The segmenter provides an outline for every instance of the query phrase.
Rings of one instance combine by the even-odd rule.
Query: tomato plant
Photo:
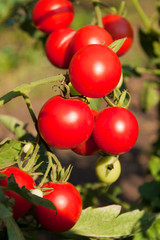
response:
[[[102,156],[97,160],[95,169],[96,173],[97,176],[99,180],[105,183],[110,184],[114,183],[119,177],[121,173],[121,166],[120,161],[116,158],[118,157],[112,156]]]
[[[59,183],[47,182],[41,187],[44,188],[50,188],[52,191],[44,196],[44,198],[49,199],[56,206],[56,210],[54,210],[48,209],[40,205],[34,207],[36,217],[37,217],[39,222],[47,229],[51,231],[58,232],[63,232],[68,230],[73,227],[78,220],[81,214],[82,208],[82,202],[81,197],[78,191],[71,183],[67,182],[63,183]]]
[[[81,49],[75,54],[71,60],[69,67],[69,74],[70,80],[73,86],[78,92],[87,97],[96,98],[103,97],[113,91],[120,79],[121,75],[121,64],[116,54],[110,49],[108,47],[97,44],[89,45]]]
[[[93,135],[92,133],[88,140],[76,147],[77,148],[71,149],[78,154],[87,156],[98,153],[100,150],[98,146],[96,144],[93,137]],[[91,111],[92,111],[94,118],[99,112],[96,110],[92,109]]]
[[[127,38],[123,44],[123,45],[119,50],[117,53],[118,56],[121,56],[125,54],[130,48],[132,44],[133,40],[133,28],[132,26],[127,19],[117,14],[107,14],[109,15],[105,15],[102,19],[104,27],[111,35],[114,41],[115,40],[127,37],[125,38]]]
[[[68,68],[70,61],[73,55],[73,52],[70,44],[72,39],[76,32],[74,29],[68,28],[60,28],[62,29],[58,29],[51,33],[47,39],[45,46],[45,51],[48,58],[52,64],[58,67],[63,68]]]
[[[7,175],[8,177],[12,174],[13,174],[16,182],[21,189],[23,186],[29,190],[33,189],[35,184],[34,181],[30,175],[16,167],[9,167],[0,171],[0,173]],[[13,217],[16,219],[23,216],[24,214],[28,212],[32,205],[22,197],[15,192],[13,191],[7,190],[3,190],[6,196],[10,197],[8,198],[12,198],[16,201],[15,202],[13,206]],[[2,186],[7,187],[8,183],[8,182],[7,178],[5,178],[0,181],[0,186]]]
[[[38,128],[40,133],[42,137],[49,145],[57,148],[66,149],[74,148],[85,141],[89,138],[92,132],[94,124],[94,118],[92,113],[88,105],[84,102],[80,100],[76,99],[65,99],[60,96],[55,96],[46,102],[42,108],[39,114],[38,121]]]
[[[108,107],[100,112],[96,118],[95,121],[95,126],[93,132],[94,139],[99,148],[103,151],[109,154],[115,155],[119,155],[124,153],[130,150],[134,145],[137,139],[139,130],[138,127],[138,123],[134,115],[127,109],[120,107]]]
[[[33,21],[37,29],[38,29],[46,33],[50,33],[54,31],[55,29],[67,27],[70,25],[73,19],[74,15],[74,11],[73,6],[71,2],[67,0],[38,0],[33,9],[32,16]]]
[[[113,41],[111,35],[104,29],[96,25],[88,25],[79,29],[74,36],[71,42],[71,45],[74,53],[75,53],[80,49],[88,45],[93,44],[100,44],[106,46],[110,45]]]

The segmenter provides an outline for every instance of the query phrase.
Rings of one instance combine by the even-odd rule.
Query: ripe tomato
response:
[[[138,123],[134,115],[128,110],[124,108],[120,107],[108,107],[100,112],[96,118],[95,121],[95,126],[93,132],[94,140],[101,150],[109,154],[115,155],[119,155],[128,151],[133,147],[137,139],[138,135]]]
[[[71,48],[71,41],[76,32],[76,31],[70,28],[61,28],[63,29],[58,29],[51,33],[47,39],[45,46],[45,48],[46,54],[51,63],[56,66],[62,68],[68,68],[69,66],[70,61],[73,55],[73,52]]]
[[[108,47],[97,44],[92,44],[94,45],[89,45],[79,50],[73,57],[70,63],[69,68],[69,74],[70,80],[73,86],[78,92],[87,97],[96,98],[103,97],[113,91],[120,79],[121,75],[121,64],[116,54],[110,49]]]
[[[42,108],[39,114],[38,119],[38,127],[40,134],[46,143],[53,147],[63,149],[70,149],[75,147],[87,140],[90,136],[92,132],[94,124],[94,118],[90,108],[86,103],[80,100],[76,99],[66,99],[60,96],[55,96],[48,100]]]
[[[133,40],[133,29],[131,25],[128,21],[128,20],[119,15],[115,14],[109,14],[105,16],[102,19],[103,24],[105,29],[110,33],[114,41],[118,39],[124,38],[127,37],[127,38],[124,43],[122,47],[121,47],[117,53],[118,56],[121,56],[125,54],[130,48],[132,44]]]
[[[95,154],[99,152],[100,150],[96,144],[93,137],[93,135],[92,133],[88,140],[76,147],[77,148],[72,149],[74,152],[78,154],[87,156]],[[92,111],[94,118],[99,112],[96,110],[92,109],[91,111]]]
[[[0,171],[0,173],[7,175],[8,177],[12,174],[13,174],[16,182],[21,189],[24,186],[29,190],[34,188],[34,181],[30,175],[16,167],[9,167]],[[31,207],[31,203],[30,203],[22,197],[16,193],[12,191],[8,190],[4,190],[5,196],[6,194],[9,198],[13,198],[15,201],[15,203],[13,207],[13,217],[16,219],[23,216]],[[8,183],[8,182],[7,178],[0,180],[0,185],[3,186],[7,187]]]
[[[105,183],[110,184],[114,183],[119,177],[121,173],[121,165],[119,160],[114,156],[102,156],[97,160],[95,170],[96,170],[96,174],[99,180]]]
[[[74,15],[74,11],[73,6],[71,2],[67,0],[38,0],[33,9],[32,16],[33,21],[37,29],[38,29],[46,33],[50,33],[54,31],[55,29],[67,27],[70,25],[73,19]]]
[[[93,44],[100,44],[106,46],[110,45],[113,41],[111,35],[104,29],[98,26],[94,25],[88,25],[79,29],[76,33],[72,40],[71,45],[74,52],[75,53],[80,49],[88,45]]]
[[[45,195],[44,196],[43,198],[50,200],[55,206],[57,210],[56,214],[56,210],[48,209],[40,205],[34,207],[35,213],[36,216],[39,222],[48,230],[55,232],[63,232],[68,230],[73,227],[78,220],[81,214],[82,208],[82,202],[80,194],[76,188],[70,183],[69,182],[63,183],[59,183],[47,182],[41,187],[44,188],[53,188],[53,191]]]

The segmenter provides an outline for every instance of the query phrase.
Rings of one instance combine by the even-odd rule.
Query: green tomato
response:
[[[121,166],[120,161],[116,158],[118,157],[112,156],[102,156],[97,160],[95,170],[96,170],[96,174],[99,180],[103,182],[108,184],[112,184],[114,182],[119,178],[121,171]]]

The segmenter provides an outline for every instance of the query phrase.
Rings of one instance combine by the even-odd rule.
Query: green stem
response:
[[[149,73],[154,74],[159,76],[160,74],[160,69],[148,69],[141,67],[137,67],[136,70],[138,73]]]
[[[39,149],[39,144],[37,143],[33,153],[27,164],[23,169],[24,171],[28,172],[33,168],[36,163],[36,157],[38,153]]]
[[[151,22],[147,15],[145,13],[140,5],[138,0],[132,0],[132,2],[136,9],[144,24],[147,30],[150,29],[151,25]]]
[[[36,125],[37,121],[37,119],[33,110],[31,102],[28,96],[29,95],[23,95],[23,97],[25,101],[30,114],[35,125]]]
[[[104,98],[104,99],[109,106],[111,107],[115,107],[116,105],[113,103],[112,102],[106,95]]]
[[[92,2],[93,4],[96,17],[98,26],[103,28],[102,17],[101,8],[100,10],[99,4],[99,0],[92,0]]]
[[[17,87],[11,91],[0,98],[0,106],[4,105],[5,104],[14,98],[20,96],[24,96],[29,94],[29,93],[32,89],[41,85],[52,83],[56,81],[60,81],[64,80],[64,76],[62,74],[57,76],[56,76],[43,79],[38,81],[32,82],[29,84],[23,84]]]
[[[48,177],[49,172],[52,166],[52,159],[50,155],[48,155],[49,162],[47,168],[43,177],[39,185],[38,186],[38,187],[42,187],[42,186],[45,182],[47,177]]]
[[[122,16],[124,11],[125,5],[126,4],[125,1],[122,1],[118,10],[117,14],[121,16]]]

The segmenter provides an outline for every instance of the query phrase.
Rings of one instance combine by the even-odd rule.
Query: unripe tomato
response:
[[[106,95],[112,92],[117,85],[120,79],[121,75],[121,64],[118,57],[112,50],[105,46],[97,44],[92,44],[80,49],[78,52],[76,52],[71,60],[69,67],[69,74],[70,80],[73,86],[78,92],[87,97],[96,98],[104,97]]]
[[[55,232],[62,232],[67,231],[75,225],[75,224],[78,220],[81,214],[82,210],[82,200],[80,194],[76,188],[70,183],[69,182],[63,183],[59,183],[47,182],[41,187],[44,188],[51,188],[50,193],[46,194],[43,198],[50,200],[55,206],[57,210],[57,214],[55,210],[49,209],[44,207],[40,205],[34,206],[35,214],[39,222],[48,230]],[[46,192],[49,190],[45,191]]]
[[[67,0],[38,0],[33,9],[32,16],[33,21],[37,29],[38,29],[46,33],[50,33],[54,31],[55,29],[67,27],[70,25],[73,19],[74,15],[74,11],[73,7],[72,2],[71,2]]]
[[[120,56],[124,55],[130,48],[132,44],[133,40],[133,29],[131,25],[128,20],[121,16],[116,14],[109,14],[105,16],[102,19],[103,24],[105,29],[110,33],[114,41],[118,39],[125,38],[125,37],[127,38],[124,43],[122,47],[118,50],[117,55]]]
[[[75,53],[80,49],[88,45],[93,44],[100,44],[106,46],[110,45],[113,41],[111,35],[104,29],[96,25],[88,25],[79,29],[74,36],[71,43],[72,48],[74,53]]]
[[[98,153],[100,150],[98,146],[96,144],[93,137],[93,135],[92,133],[88,140],[76,147],[77,148],[72,149],[74,152],[81,155],[88,156]],[[93,109],[90,111],[92,111],[94,118],[99,112],[97,110]]]
[[[95,170],[96,170],[96,174],[99,180],[105,183],[110,184],[114,183],[119,177],[121,173],[121,165],[119,160],[114,156],[102,156],[97,160]]]
[[[31,176],[25,172],[16,167],[9,167],[0,171],[0,173],[7,175],[8,177],[12,174],[13,174],[16,182],[21,189],[24,186],[29,190],[33,189],[35,184],[35,183]],[[18,194],[15,192],[8,190],[3,190],[5,194],[6,195],[10,198],[13,198],[15,201],[15,203],[13,207],[13,217],[16,219],[23,216],[25,214],[26,214],[31,207],[32,206],[31,203],[30,203]],[[0,185],[6,187],[7,187],[8,183],[8,182],[7,178],[5,178],[0,181]]]
[[[106,153],[114,155],[119,155],[124,153],[130,150],[134,145],[137,139],[139,130],[138,127],[138,123],[134,115],[128,110],[124,108],[120,107],[108,107],[100,112],[96,118],[95,120],[95,124],[93,132],[93,136],[96,143],[100,149]]]
[[[45,103],[40,112],[38,118],[38,126],[39,132],[42,137],[46,143],[53,147],[63,149],[70,149],[75,147],[87,140],[90,136],[92,132],[94,124],[94,118],[90,108],[86,103],[80,100],[76,99],[66,99],[60,96],[55,96],[50,99]]]
[[[71,41],[76,32],[76,31],[70,28],[61,28],[63,29],[58,29],[51,33],[47,39],[45,46],[46,55],[52,64],[60,68],[68,68],[69,66],[70,61],[73,55],[73,52],[71,46]]]

